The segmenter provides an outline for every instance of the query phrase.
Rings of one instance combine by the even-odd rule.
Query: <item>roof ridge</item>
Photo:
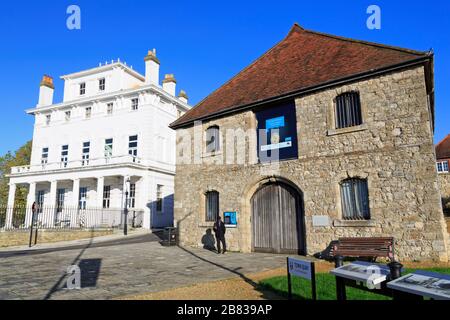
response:
[[[339,40],[362,44],[365,45],[377,47],[385,49],[389,49],[398,51],[411,54],[420,55],[430,55],[430,53],[434,50],[430,49],[429,51],[424,51],[414,50],[396,46],[388,45],[383,44],[379,43],[356,39],[342,36],[339,36],[322,32],[306,29],[303,28],[298,25],[302,31],[327,37]]]
[[[182,122],[183,118],[187,117],[191,112],[199,106],[207,99],[214,94],[223,87],[224,87],[255,64],[272,51],[279,45],[289,37],[292,33],[296,31],[296,28],[301,28],[299,29],[304,30],[298,23],[294,23],[293,27],[291,29],[287,35],[281,40],[279,41],[269,49],[261,55],[248,65],[233,76],[227,81],[212,92],[209,94],[188,111],[181,117],[179,118],[170,125],[175,124],[179,122]]]
[[[437,147],[445,141],[448,139],[446,138],[450,138],[450,134],[447,134],[437,145],[436,143],[436,147]]]

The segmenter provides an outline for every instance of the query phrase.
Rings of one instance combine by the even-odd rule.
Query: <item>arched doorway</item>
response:
[[[251,200],[252,208],[252,238],[253,236],[252,246],[253,252],[287,253],[304,255],[306,246],[305,243],[305,231],[303,217],[303,202],[301,194],[294,188],[285,183],[279,182],[272,182],[264,185],[256,191]]]

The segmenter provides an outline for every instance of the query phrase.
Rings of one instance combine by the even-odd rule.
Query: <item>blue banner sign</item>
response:
[[[224,212],[224,224],[228,227],[237,227],[237,212]]]

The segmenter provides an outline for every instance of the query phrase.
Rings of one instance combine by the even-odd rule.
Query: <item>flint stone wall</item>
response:
[[[228,230],[227,237],[229,248],[234,251],[248,252],[252,251],[251,199],[259,184],[279,178],[289,181],[302,191],[306,230],[306,246],[308,255],[312,255],[326,249],[330,242],[340,237],[385,236],[394,236],[396,240],[396,255],[401,260],[448,260],[446,226],[441,208],[441,202],[434,156],[434,149],[423,67],[418,67],[295,98],[299,152],[298,159],[279,162],[279,170],[271,171],[270,167],[256,163],[256,121],[252,111],[243,112],[202,123],[200,133],[212,125],[220,126],[223,151],[213,155],[197,152],[196,164],[186,164],[187,157],[194,161],[194,156],[201,146],[197,144],[187,148],[180,141],[186,140],[186,134],[194,137],[194,127],[177,130],[177,172],[175,180],[175,224],[179,229],[181,245],[194,246],[203,246],[207,229],[212,229],[212,223],[205,222],[205,192],[216,189],[220,194],[220,211],[238,211],[238,228]],[[368,178],[371,221],[346,221],[342,219],[339,183],[349,177]],[[333,129],[333,100],[341,93],[354,90],[360,92],[364,125],[353,129],[337,131]],[[226,129],[237,129],[250,133],[247,138],[238,140],[233,153],[226,150]],[[325,227],[315,227],[312,222],[313,216],[329,216],[330,225]],[[238,156],[243,157],[244,151],[246,164],[227,164],[226,159]]]

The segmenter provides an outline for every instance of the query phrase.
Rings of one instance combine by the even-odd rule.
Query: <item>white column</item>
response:
[[[48,218],[46,219],[44,218],[46,222],[46,223],[49,227],[53,227],[55,224],[56,204],[57,198],[56,200],[57,194],[57,181],[51,181],[49,197],[48,202],[48,207],[47,212]]]
[[[78,213],[79,201],[80,181],[79,179],[75,179],[74,181],[73,179],[72,197],[70,205],[71,206],[69,210],[70,214],[70,223],[71,227],[77,227],[77,222],[79,211]]]
[[[96,207],[100,209],[103,207],[103,200],[104,182],[104,177],[98,177],[97,180],[97,200]]]
[[[72,200],[72,201],[71,205],[75,208],[78,208],[79,204],[79,200],[80,184],[80,180],[78,179],[74,179],[76,180],[73,180]]]
[[[32,216],[32,207],[35,202],[36,198],[36,182],[35,184],[34,182],[29,184],[29,190],[27,198],[26,214],[26,218],[25,223],[27,228],[31,226]]]
[[[16,188],[16,184],[10,183],[9,186],[9,192],[7,209],[6,222],[6,229],[11,229],[13,226],[13,217],[14,207]]]
[[[150,208],[152,200],[151,194],[150,191],[150,177],[146,176],[145,176],[141,178],[139,186],[140,188],[139,193],[140,197],[139,204],[139,208],[143,210],[143,226],[146,230],[151,228],[151,212]]]

